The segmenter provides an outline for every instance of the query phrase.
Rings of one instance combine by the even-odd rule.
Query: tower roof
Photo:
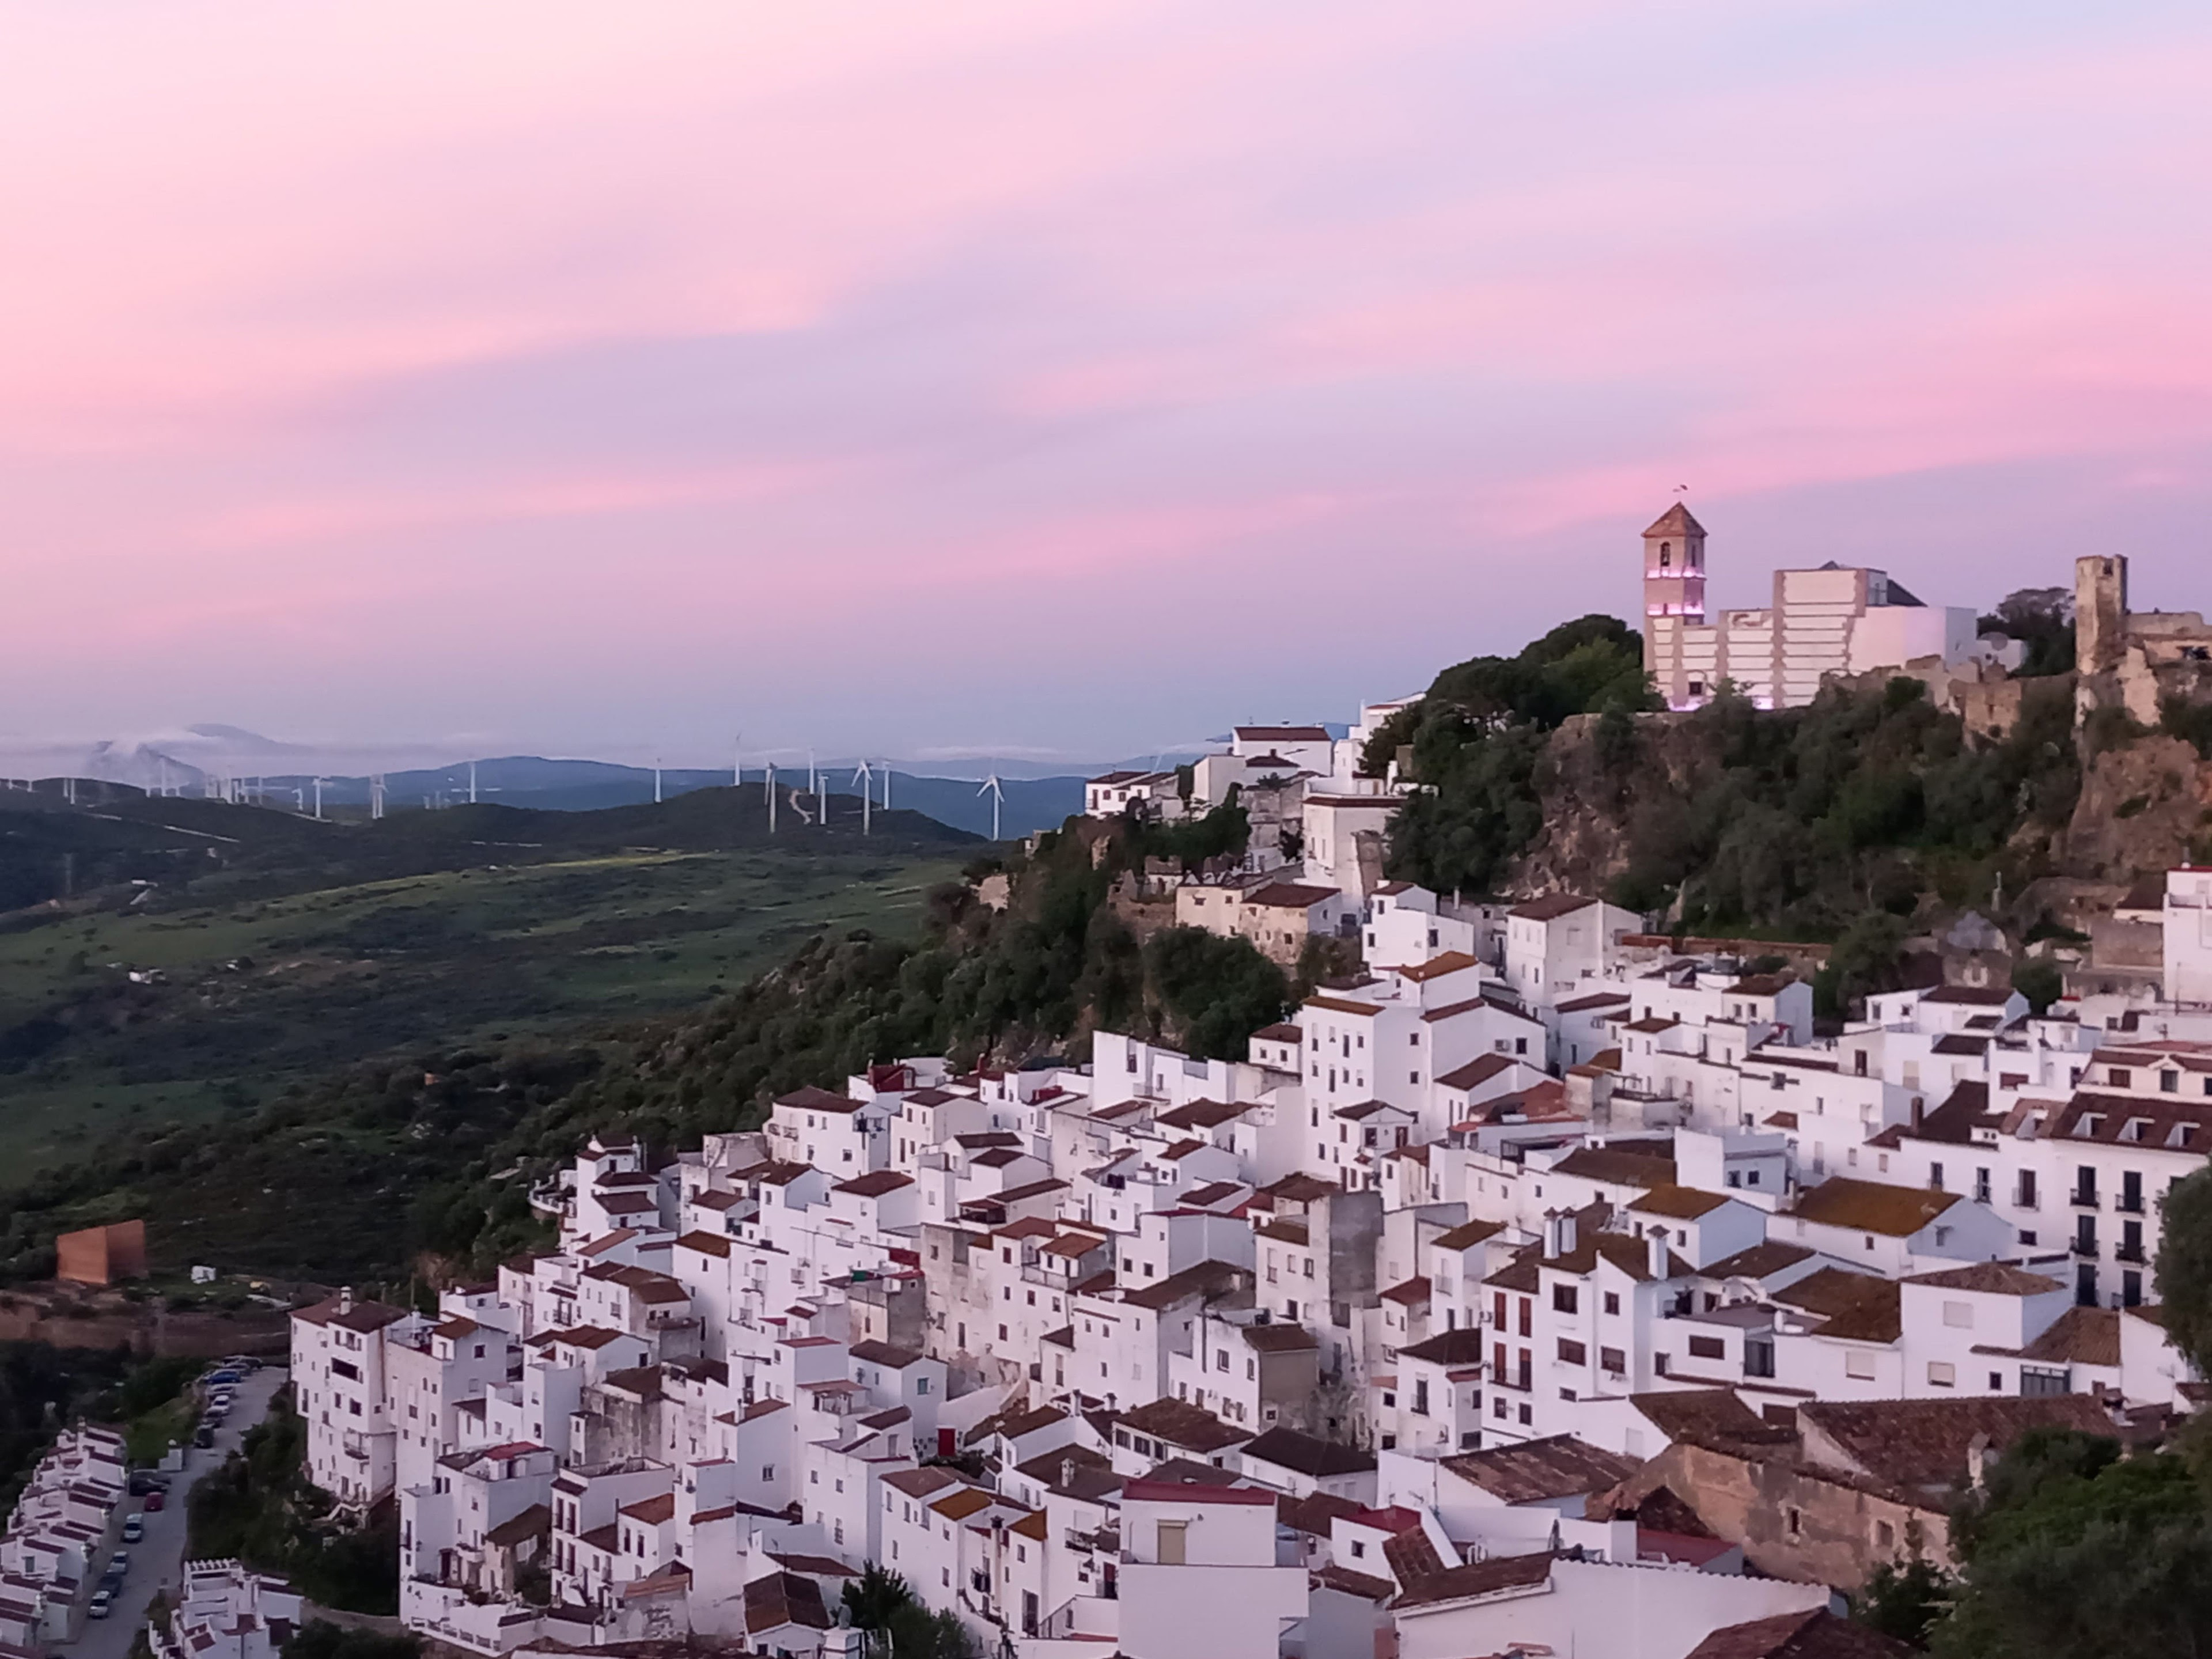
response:
[[[1706,533],[1683,502],[1678,501],[1644,531],[1642,535],[1646,538],[1661,536],[1703,536]]]

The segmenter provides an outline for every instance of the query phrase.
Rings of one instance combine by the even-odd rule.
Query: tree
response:
[[[2160,1200],[2161,1243],[2153,1274],[2166,1332],[2172,1342],[2196,1364],[2200,1375],[2212,1375],[2212,1166],[2207,1166],[2170,1185]]]
[[[1854,1600],[1853,1614],[1861,1622],[1882,1633],[1920,1648],[1925,1645],[1933,1626],[1944,1616],[1957,1589],[1954,1577],[1917,1552],[1903,1565],[1887,1561],[1879,1566]]]
[[[2001,633],[2022,641],[2027,648],[2021,672],[2023,676],[2046,676],[2069,672],[2075,667],[2075,605],[2074,593],[2060,586],[2016,590],[1999,603],[1994,613],[1981,617],[1979,626],[1984,633]]]
[[[889,1644],[891,1659],[975,1659],[978,1646],[963,1620],[951,1609],[933,1612],[921,1603],[902,1576],[871,1562],[858,1582],[848,1582],[842,1595],[854,1628],[879,1633]]]
[[[2023,960],[2016,964],[2012,974],[2012,987],[2027,999],[2034,1013],[2040,1016],[2064,994],[2063,975],[2057,964],[2046,957]]]
[[[1242,1059],[1252,1032],[1283,1019],[1290,1001],[1290,985],[1281,969],[1243,939],[1224,939],[1193,927],[1164,928],[1146,943],[1144,963],[1152,988],[1189,1052],[1206,1058]]]
[[[1932,1650],[1943,1659],[2107,1659],[2108,1656],[2203,1654],[2212,1650],[2212,1524],[2197,1476],[2179,1456],[2148,1453],[2123,1458],[2118,1441],[2071,1431],[2037,1430],[2022,1436],[1989,1471],[1984,1489],[1965,1502],[1954,1521],[1953,1540],[1966,1563],[1951,1614],[1934,1627]]]

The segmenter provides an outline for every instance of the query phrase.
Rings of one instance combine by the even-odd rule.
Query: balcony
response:
[[[2142,1215],[2146,1212],[2147,1207],[2142,1195],[2140,1191],[2130,1193],[2124,1190],[2116,1197],[2114,1207],[2117,1212]]]
[[[2092,1261],[2098,1259],[2100,1253],[2098,1241],[2094,1236],[2077,1235],[2071,1240],[2070,1248],[2074,1255]]]
[[[1491,1382],[1496,1386],[1524,1393],[1533,1392],[1533,1372],[1531,1367],[1510,1368],[1493,1365],[1489,1368]]]
[[[2077,1187],[2069,1193],[2069,1202],[2074,1207],[2093,1209],[2100,1208],[2099,1194],[2094,1188],[2084,1188]]]
[[[2120,1243],[2113,1251],[2115,1261],[2125,1264],[2142,1265],[2146,1261],[2146,1256],[2144,1248],[2140,1242]]]

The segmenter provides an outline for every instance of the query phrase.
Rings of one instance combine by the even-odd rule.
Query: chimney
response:
[[[1063,1458],[1060,1468],[1060,1484],[1063,1489],[1072,1489],[1076,1466],[1073,1458]]]
[[[1559,1240],[1558,1255],[1571,1255],[1577,1247],[1577,1221],[1575,1213],[1570,1210],[1559,1212],[1558,1226]]]
[[[349,1312],[354,1305],[354,1295],[353,1289],[349,1285],[341,1288],[338,1298],[339,1310],[341,1313]]]
[[[1911,1107],[1911,1120],[1913,1128],[1917,1130],[1922,1127],[1923,1114],[1923,1097],[1916,1094],[1912,1098]]]
[[[1561,1214],[1557,1209],[1548,1209],[1544,1212],[1542,1239],[1544,1260],[1556,1259],[1564,1253],[1561,1243]]]
[[[1653,1279],[1666,1279],[1669,1273],[1669,1253],[1667,1236],[1664,1228],[1654,1226],[1645,1235],[1648,1272]]]

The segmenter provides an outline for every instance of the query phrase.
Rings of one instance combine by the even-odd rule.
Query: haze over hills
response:
[[[653,767],[590,758],[471,755],[447,744],[403,744],[380,748],[290,743],[231,726],[210,724],[94,742],[0,738],[0,776],[21,781],[75,778],[123,784],[158,794],[218,796],[311,812],[319,793],[325,809],[368,806],[373,776],[384,778],[388,811],[489,801],[547,811],[580,811],[641,804],[732,782],[730,769],[669,767],[656,774]],[[1176,763],[1203,750],[1194,744],[1127,760],[1086,763],[947,756],[912,763],[871,759],[878,800],[888,770],[892,802],[970,833],[988,836],[993,828],[992,804],[977,792],[987,775],[1001,780],[1000,835],[1015,837],[1057,826],[1082,806],[1082,779],[1113,769]],[[859,758],[836,756],[817,763],[829,789],[851,792]],[[774,755],[779,785],[805,787],[808,764],[803,754]],[[749,756],[744,771],[747,787],[758,791],[763,781],[763,761]]]

